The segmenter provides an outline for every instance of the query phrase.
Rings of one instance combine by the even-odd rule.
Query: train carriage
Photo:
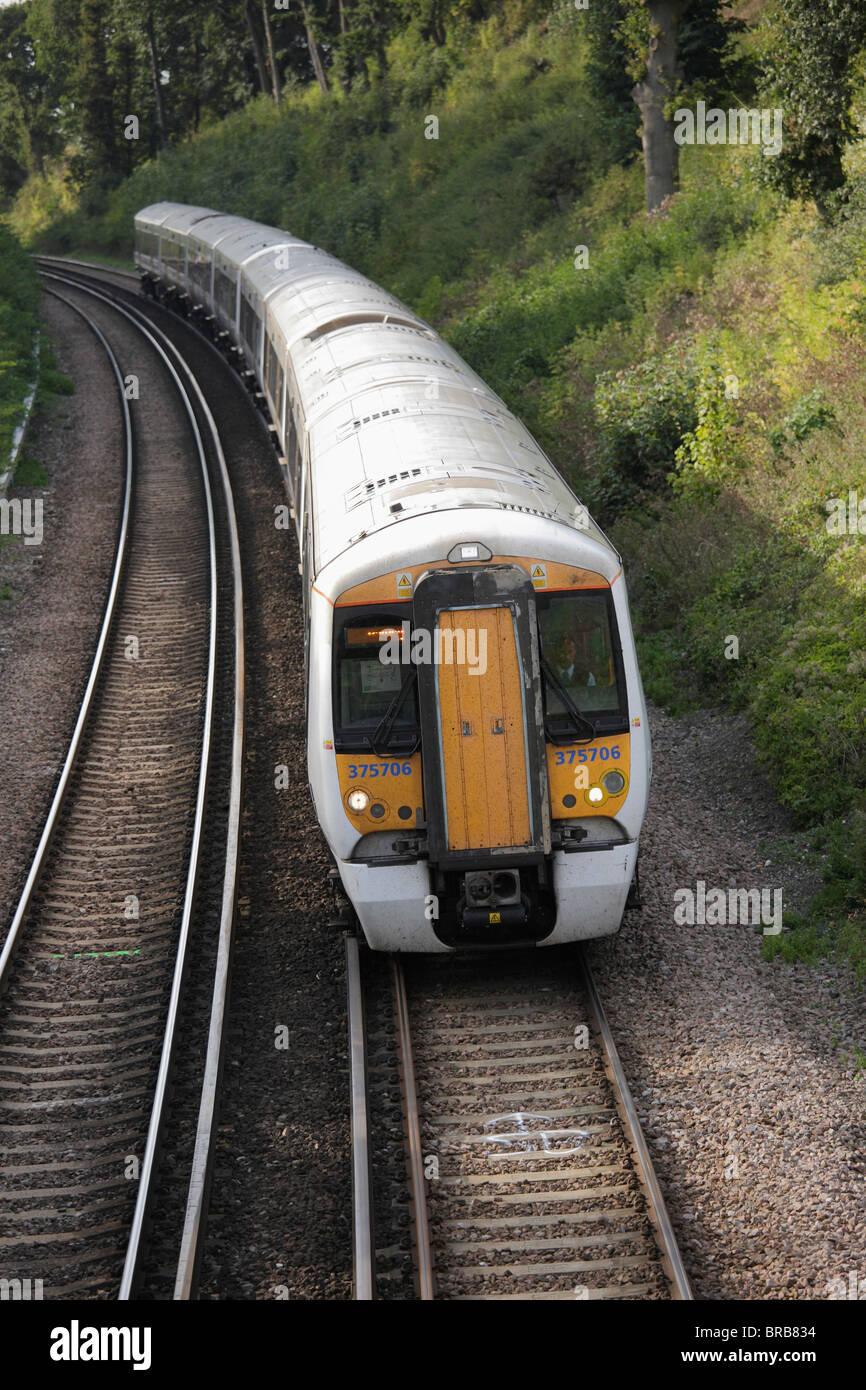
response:
[[[211,303],[216,333],[226,334],[268,403],[298,536],[306,623],[308,774],[313,803],[353,912],[374,950],[427,952],[560,943],[616,932],[634,879],[651,769],[649,734],[620,558],[519,420],[441,338],[400,301],[326,253],[281,231],[204,210],[160,203],[136,217],[136,258],[152,292]]]

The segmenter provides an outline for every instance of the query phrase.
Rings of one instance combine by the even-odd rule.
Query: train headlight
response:
[[[604,792],[600,786],[592,786],[587,791],[586,795],[588,800],[594,804],[598,804],[604,800]]]
[[[602,786],[610,795],[615,796],[620,794],[623,790],[625,786],[625,777],[618,771],[608,771],[602,778]]]
[[[363,813],[368,808],[371,799],[368,793],[364,790],[360,788],[355,788],[347,795],[347,803],[350,809],[356,813]]]

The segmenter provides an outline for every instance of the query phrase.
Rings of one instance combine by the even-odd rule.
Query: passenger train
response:
[[[194,317],[224,346],[269,413],[299,544],[305,621],[308,775],[313,804],[349,901],[371,949],[393,952],[435,952],[563,943],[615,933],[636,890],[636,863],[651,774],[650,738],[620,556],[527,431],[494,393],[425,322],[393,296],[325,252],[278,229],[197,207],[159,202],[135,217],[135,256],[145,292]]]

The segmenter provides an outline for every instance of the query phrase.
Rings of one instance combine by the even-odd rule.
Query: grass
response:
[[[45,487],[48,480],[48,473],[44,466],[27,455],[20,455],[15,472],[15,485],[23,487]]]
[[[14,430],[22,421],[23,403],[33,381],[35,372],[34,347],[38,322],[39,283],[32,261],[20,244],[7,228],[0,224],[0,264],[2,268],[0,279],[0,472],[8,467]]]

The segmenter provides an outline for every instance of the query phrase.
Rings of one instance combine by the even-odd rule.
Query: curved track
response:
[[[126,483],[113,579],[92,671],[56,795],[0,960],[0,1132],[6,1152],[1,1257],[5,1278],[42,1279],[45,1297],[191,1297],[202,1230],[228,974],[237,856],[243,721],[243,629],[239,552],[228,476],[214,422],[186,363],[160,330],[68,271],[45,277],[72,290],[75,301],[57,294],[92,329],[111,362],[124,412]],[[123,383],[137,378],[139,397],[131,409]]]
[[[690,1299],[690,1288],[619,1059],[584,955],[551,951],[528,956],[392,961],[389,989],[379,962],[361,955],[351,939],[348,946],[355,1190],[355,1296],[461,1300]],[[382,1177],[367,1206],[363,1200],[363,1175],[371,1170]],[[365,1234],[363,1224],[377,1197],[380,1210]],[[403,1218],[390,1215],[402,1205]]]

